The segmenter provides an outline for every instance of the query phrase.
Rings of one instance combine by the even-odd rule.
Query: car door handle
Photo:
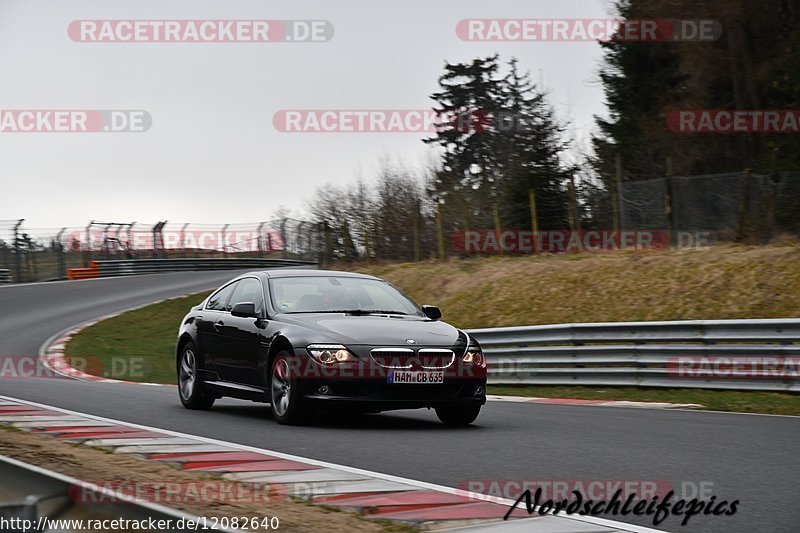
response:
[[[224,322],[223,321],[219,321],[214,324],[214,329],[218,332],[224,326]]]

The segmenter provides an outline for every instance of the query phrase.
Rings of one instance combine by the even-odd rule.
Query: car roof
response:
[[[344,277],[370,279],[379,279],[377,277],[365,274],[342,271],[303,269],[278,269],[259,272],[260,274],[267,278],[303,277]]]

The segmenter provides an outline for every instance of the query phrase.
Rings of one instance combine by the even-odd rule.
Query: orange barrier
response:
[[[97,278],[101,275],[99,269],[93,261],[92,266],[88,268],[72,268],[68,269],[67,276],[67,280],[77,280]]]

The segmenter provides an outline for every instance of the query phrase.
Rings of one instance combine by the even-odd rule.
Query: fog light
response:
[[[323,395],[327,395],[330,391],[330,389],[328,385],[324,385],[320,387],[319,387],[317,391],[318,394]]]
[[[475,395],[480,395],[484,394],[484,388],[482,385],[478,385],[475,389]]]

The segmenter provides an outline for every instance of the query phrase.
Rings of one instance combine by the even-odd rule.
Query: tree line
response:
[[[615,40],[600,43],[604,56],[597,73],[606,99],[607,113],[598,117],[587,154],[566,137],[567,125],[558,119],[544,92],[515,58],[504,59],[497,55],[444,65],[437,91],[430,95],[436,113],[473,117],[468,129],[444,123],[424,142],[432,148],[432,159],[417,169],[384,159],[373,181],[320,187],[308,202],[308,212],[319,229],[323,253],[330,258],[420,259],[443,254],[440,235],[448,236],[459,230],[483,228],[548,229],[611,228],[621,183],[677,175],[691,175],[752,170],[767,174],[800,168],[800,134],[677,134],[666,126],[669,112],[682,109],[797,109],[800,104],[800,10],[793,0],[686,0],[618,0],[613,6],[620,19],[715,19],[722,25],[723,35],[714,42],[642,42]]]

